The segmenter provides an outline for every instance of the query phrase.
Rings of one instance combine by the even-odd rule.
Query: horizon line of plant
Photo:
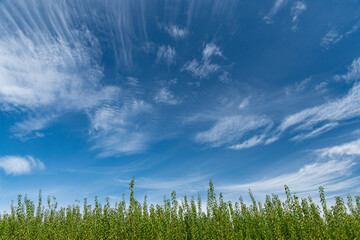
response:
[[[355,196],[355,203],[349,193],[346,204],[340,196],[335,197],[335,205],[328,208],[326,202],[324,188],[319,186],[319,191],[321,207],[314,203],[311,197],[303,198],[291,194],[289,188],[285,185],[286,200],[282,202],[277,195],[267,195],[264,203],[257,202],[249,189],[251,203],[248,207],[241,197],[236,202],[225,201],[222,192],[216,197],[212,180],[210,178],[205,210],[202,209],[202,201],[199,193],[196,199],[192,195],[190,199],[186,196],[179,202],[175,190],[171,194],[171,199],[164,197],[164,204],[148,204],[146,194],[142,204],[134,198],[134,193],[135,178],[133,177],[129,185],[130,195],[130,202],[126,203],[124,193],[122,201],[116,203],[112,207],[107,197],[103,206],[95,196],[93,207],[85,197],[82,211],[78,201],[74,204],[67,207],[59,207],[55,197],[47,199],[47,207],[43,206],[43,199],[40,189],[37,207],[34,202],[25,197],[18,196],[17,207],[12,203],[10,213],[0,214],[0,239],[360,239],[360,196]]]

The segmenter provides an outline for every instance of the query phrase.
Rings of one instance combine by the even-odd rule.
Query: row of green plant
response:
[[[206,209],[202,209],[202,201],[199,195],[196,199],[184,197],[182,201],[178,201],[176,193],[172,192],[170,199],[165,198],[162,205],[148,205],[146,195],[143,204],[134,199],[134,177],[130,184],[130,203],[126,203],[124,193],[123,200],[111,206],[108,198],[103,206],[95,196],[95,204],[90,206],[85,198],[82,208],[77,204],[66,207],[59,207],[55,198],[47,200],[47,204],[43,205],[40,191],[37,207],[32,200],[19,196],[17,205],[12,204],[10,213],[2,214],[0,220],[0,239],[7,239],[165,239],[360,239],[360,197],[357,195],[355,203],[349,194],[346,205],[341,197],[336,197],[336,202],[332,207],[327,206],[323,187],[319,188],[321,203],[321,207],[314,203],[310,197],[299,199],[296,195],[292,195],[285,185],[286,200],[282,201],[275,195],[267,196],[264,203],[256,202],[251,192],[249,191],[252,202],[251,206],[246,205],[241,198],[236,202],[225,201],[221,193],[217,199],[212,181],[210,180],[207,198]]]

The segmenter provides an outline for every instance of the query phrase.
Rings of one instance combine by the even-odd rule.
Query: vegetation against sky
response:
[[[235,202],[225,201],[222,194],[217,197],[211,180],[208,188],[206,209],[202,209],[202,200],[200,196],[189,198],[185,197],[179,201],[175,191],[171,193],[171,199],[165,197],[162,205],[148,204],[146,195],[142,204],[134,198],[134,178],[130,184],[130,200],[127,206],[125,198],[111,207],[108,198],[103,206],[96,197],[94,205],[89,205],[86,198],[80,207],[79,203],[65,207],[59,207],[55,198],[48,198],[47,205],[42,205],[42,196],[40,192],[37,206],[25,196],[25,198],[19,196],[17,205],[11,206],[11,213],[2,215],[0,221],[0,234],[2,239],[358,239],[360,235],[360,197],[356,196],[356,202],[348,195],[346,204],[343,198],[337,196],[335,205],[328,208],[325,197],[324,190],[321,186],[319,190],[321,201],[321,207],[314,203],[311,197],[303,198],[291,194],[289,188],[285,185],[286,201],[280,201],[277,195],[267,196],[265,203],[257,202],[250,191],[249,192],[252,202],[248,207],[241,198]]]

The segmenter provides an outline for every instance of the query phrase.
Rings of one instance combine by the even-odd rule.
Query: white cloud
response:
[[[346,80],[346,82],[356,81],[360,79],[360,58],[356,58],[348,68],[348,72],[342,75],[336,75],[335,78],[336,80],[340,80],[342,79]]]
[[[4,170],[6,174],[16,175],[29,174],[31,171],[36,170],[43,170],[45,167],[43,163],[38,159],[31,156],[27,156],[23,157],[19,156],[3,156],[5,157],[0,157],[0,167]]]
[[[230,76],[229,77],[229,73],[228,71],[224,71],[219,77],[219,80],[224,83],[230,83],[232,80]]]
[[[210,74],[215,72],[219,70],[220,66],[217,64],[212,63],[211,60],[213,56],[218,56],[223,57],[222,53],[219,47],[212,43],[207,43],[204,48],[202,54],[202,60],[199,62],[198,60],[194,59],[185,63],[181,70],[183,71],[185,70],[190,72],[193,76],[201,79],[203,78],[207,78]]]
[[[265,135],[261,135],[259,136],[254,136],[247,140],[239,144],[234,145],[229,147],[229,149],[239,150],[244,149],[250,148],[260,144],[263,143]]]
[[[126,80],[127,80],[127,84],[134,87],[138,87],[140,84],[139,80],[137,79],[139,78],[131,77],[127,77]]]
[[[302,133],[292,138],[291,140],[297,141],[301,141],[307,139],[316,137],[339,126],[339,123],[337,122],[332,122],[334,123],[329,123],[322,126],[318,128],[317,128],[312,131],[308,133]]]
[[[354,25],[353,25],[351,29],[343,34],[340,34],[333,28],[323,37],[320,45],[326,50],[337,44],[339,42],[346,37],[348,37],[355,32],[360,28],[360,22],[358,22]]]
[[[99,80],[102,76],[102,70],[93,60],[94,54],[90,48],[85,47],[80,40],[73,48],[66,42],[60,39],[51,39],[46,42],[41,42],[36,39],[30,39],[20,32],[13,36],[0,39],[0,83],[2,87],[0,89],[0,101],[14,106],[24,107],[30,109],[55,105],[60,101],[63,106],[76,109],[89,107],[104,99],[108,99],[112,92],[112,88],[102,88],[99,84]]]
[[[97,64],[98,54],[97,42],[88,30],[75,32],[72,37],[74,42],[71,44],[64,39],[52,37],[45,37],[40,33],[34,37],[26,36],[21,30],[13,32],[4,34],[0,40],[0,105],[11,106],[6,109],[11,111],[15,110],[29,113],[34,112],[41,112],[46,115],[34,117],[14,125],[16,135],[23,137],[31,132],[40,130],[42,126],[46,128],[51,121],[49,116],[51,112],[55,111],[61,113],[69,110],[82,111],[97,106],[101,103],[113,99],[120,89],[112,86],[103,86],[99,83],[102,76],[102,68]]]
[[[114,57],[115,64],[124,67],[131,66],[133,49],[139,47],[133,42],[142,39],[145,26],[140,25],[134,30],[130,6],[127,2],[107,5],[105,21],[99,21],[97,17],[88,14],[84,8],[77,4],[47,1],[26,2],[17,0],[3,3],[0,8],[0,21],[4,23],[0,27],[1,36],[0,41],[0,111],[12,111],[18,113],[25,113],[29,118],[15,124],[12,129],[15,135],[26,139],[26,135],[41,136],[40,130],[47,127],[55,121],[50,114],[55,112],[60,118],[63,113],[70,111],[89,112],[106,103],[115,102],[118,98],[121,88],[103,84],[102,81],[104,75],[102,64],[102,47],[97,38],[96,29],[102,29],[110,34],[106,44],[110,47]],[[102,12],[102,4],[92,3],[91,7]],[[172,59],[165,55],[167,60]],[[35,10],[42,8],[40,12]]]
[[[322,39],[320,45],[322,47],[325,49],[328,49],[339,42],[339,41],[343,39],[343,36],[336,31],[335,29],[331,29]]]
[[[162,103],[170,105],[175,105],[180,103],[180,100],[176,99],[174,95],[171,91],[166,88],[161,88],[157,93],[154,98],[154,101],[158,103]]]
[[[272,23],[272,19],[277,13],[287,2],[287,0],[276,0],[273,6],[269,12],[264,18],[265,22],[269,24]]]
[[[292,30],[295,31],[298,29],[299,17],[307,8],[306,4],[302,1],[298,1],[294,3],[291,9],[291,14],[293,18],[292,19],[293,24],[292,26]]]
[[[44,135],[40,131],[48,127],[51,123],[55,121],[56,117],[55,113],[50,115],[46,116],[34,117],[32,117],[22,122],[18,122],[14,124],[11,128],[11,130],[14,134],[17,137],[21,139],[25,139],[33,137],[41,137]]]
[[[101,150],[100,151],[99,157],[106,157],[124,154],[129,154],[138,153],[143,151],[148,147],[149,136],[144,128],[146,124],[146,119],[143,117],[152,110],[152,106],[144,101],[133,100],[126,103],[122,107],[108,106],[96,109],[93,113],[90,114],[91,126],[90,134],[95,144],[93,148]]]
[[[263,129],[263,131],[267,131],[272,126],[272,122],[264,116],[242,116],[237,115],[233,116],[220,118],[214,126],[209,130],[197,133],[195,137],[195,140],[200,143],[207,143],[211,145],[211,147],[217,147],[225,144],[234,145],[234,142],[241,140],[245,135],[257,130]]]
[[[238,107],[239,109],[243,109],[249,106],[250,102],[250,100],[251,96],[250,96],[248,97],[247,97],[241,101],[241,102]]]
[[[321,124],[325,124],[338,122],[348,120],[360,116],[360,84],[355,84],[350,90],[348,94],[344,97],[337,100],[331,101],[315,107],[309,108],[299,112],[286,117],[283,121],[279,127],[279,131],[283,132],[291,127],[297,126],[295,131],[301,131],[312,130],[316,125]]]
[[[321,93],[323,93],[327,91],[327,87],[329,83],[325,81],[323,82],[322,82],[316,85],[315,87],[315,91],[317,91]]]
[[[142,45],[141,49],[147,54],[151,53],[156,52],[156,44],[152,42],[146,42]]]
[[[202,54],[203,54],[203,58],[204,60],[208,60],[213,56],[223,56],[221,51],[219,47],[212,43],[207,43],[204,48]]]
[[[280,194],[278,193],[283,193],[283,188],[285,184],[294,192],[306,195],[317,192],[319,187],[323,186],[327,192],[341,193],[345,190],[351,190],[359,186],[360,177],[355,174],[357,164],[356,159],[350,156],[360,156],[360,140],[356,140],[351,142],[336,146],[315,150],[314,152],[318,158],[317,161],[303,166],[297,171],[282,174],[270,178],[266,178],[255,181],[242,184],[234,184],[224,185],[216,188],[227,193],[246,193],[250,189],[257,194],[259,193],[263,195],[271,193]]]
[[[328,156],[328,157],[352,155],[360,155],[360,139],[354,141],[340,145],[322,149],[318,150],[322,157],[324,157]]]
[[[188,34],[188,29],[184,27],[185,28],[180,28],[182,27],[175,25],[171,24],[167,26],[165,24],[164,28],[165,30],[173,39],[177,40],[185,38]]]
[[[210,74],[217,71],[220,67],[219,65],[206,62],[199,63],[196,59],[191,60],[193,61],[188,62],[183,66],[183,70],[186,70],[192,73],[193,76],[201,79],[203,78],[207,78]]]
[[[285,88],[285,92],[287,96],[289,96],[293,93],[299,93],[303,92],[308,84],[312,79],[312,77],[308,77],[301,81],[296,83],[294,86],[288,87]]]
[[[353,26],[350,30],[345,33],[346,36],[348,36],[357,31],[360,27],[360,21],[358,22],[354,25]]]
[[[218,187],[221,191],[236,192],[234,191],[247,192],[248,188],[255,192],[259,192],[268,194],[269,192],[274,193],[278,193],[283,192],[284,185],[287,185],[294,192],[308,193],[317,190],[321,185],[328,191],[341,191],[345,189],[350,189],[357,185],[360,177],[350,176],[354,162],[350,160],[330,160],[323,162],[317,162],[305,165],[297,171],[292,173],[283,174],[276,177],[256,181],[242,184],[238,184],[226,185]]]
[[[176,50],[173,48],[169,46],[160,46],[158,49],[157,56],[157,60],[158,62],[162,60],[166,62],[167,65],[170,65],[174,63],[175,61],[176,54]]]
[[[208,62],[199,63],[196,59],[186,63],[183,67],[183,69],[188,71],[191,72],[194,77],[197,77],[201,79],[203,78],[207,78],[210,74],[211,73],[216,72],[220,67],[220,66],[216,64],[212,64]]]

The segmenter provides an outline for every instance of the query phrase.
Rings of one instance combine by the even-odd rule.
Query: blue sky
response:
[[[23,193],[35,198],[39,189],[46,195],[54,195],[64,204],[96,195],[103,199],[108,195],[113,201],[121,199],[121,193],[126,193],[132,175],[136,178],[136,194],[140,199],[146,193],[152,202],[161,202],[164,195],[176,190],[179,195],[205,194],[210,177],[214,180],[216,189],[223,192],[227,199],[236,199],[250,188],[261,201],[267,193],[281,194],[286,183],[292,191],[304,196],[316,196],[318,187],[323,185],[329,196],[350,193],[355,195],[360,192],[360,171],[358,166],[360,154],[360,5],[356,0],[306,1],[279,0],[269,1],[228,0],[224,1],[114,1],[62,1],[36,0],[32,1],[2,0],[0,6],[0,167],[1,209],[7,209],[11,200]]]

